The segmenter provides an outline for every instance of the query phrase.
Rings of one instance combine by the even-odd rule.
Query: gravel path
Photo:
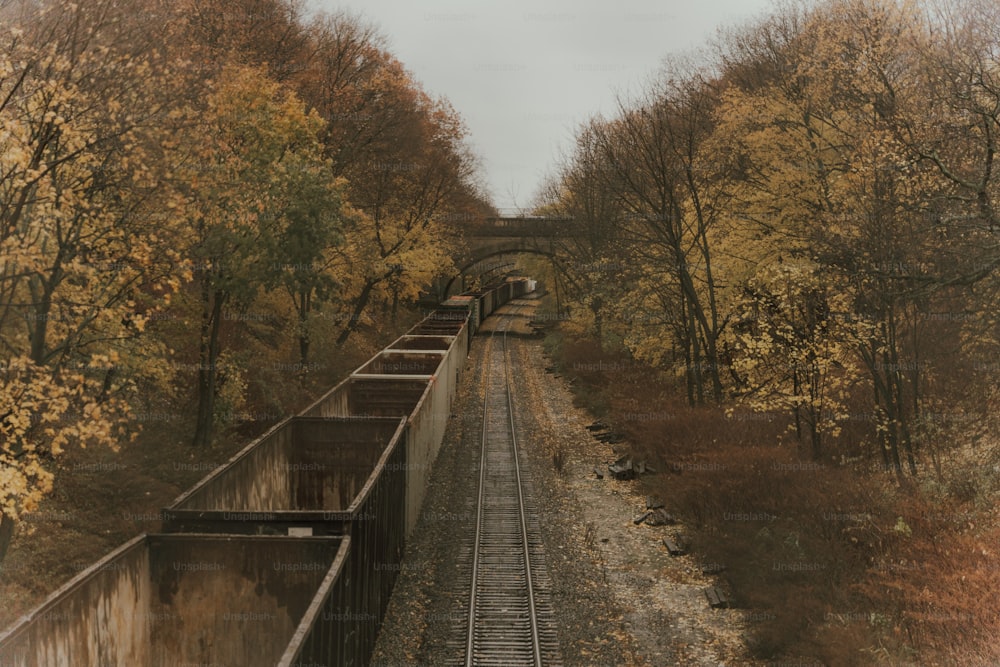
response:
[[[594,466],[603,468],[616,457],[610,446],[592,439],[585,427],[591,421],[584,412],[574,407],[565,382],[547,373],[540,341],[512,337],[510,343],[519,392],[514,403],[523,461],[529,477],[527,487],[539,512],[563,661],[567,665],[744,665],[739,611],[709,609],[701,590],[710,583],[689,556],[671,559],[660,542],[666,527],[635,526],[630,519],[643,507],[644,497],[636,483],[595,479]],[[468,578],[463,563],[471,545],[474,529],[478,452],[481,430],[482,373],[484,338],[474,343],[416,530],[410,540],[373,660],[376,666],[453,664],[460,653],[455,645],[456,628],[463,628]]]

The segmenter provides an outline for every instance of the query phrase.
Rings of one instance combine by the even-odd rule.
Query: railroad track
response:
[[[546,572],[537,515],[532,509],[519,463],[506,332],[511,320],[506,319],[490,337],[484,356],[484,388],[482,446],[475,533],[471,557],[471,577],[465,626],[465,665],[557,665],[561,663],[550,600],[551,585]]]

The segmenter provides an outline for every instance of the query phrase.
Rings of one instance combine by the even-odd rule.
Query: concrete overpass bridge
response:
[[[502,213],[464,227],[465,239],[465,250],[453,260],[458,270],[456,274],[440,282],[437,295],[442,298],[465,291],[475,281],[485,284],[508,273],[516,267],[516,255],[527,253],[553,257],[560,240],[571,238],[579,232],[572,218],[508,213]]]

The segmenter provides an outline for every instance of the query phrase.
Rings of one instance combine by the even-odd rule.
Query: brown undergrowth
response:
[[[756,659],[831,665],[903,664],[922,665],[1000,665],[995,639],[1000,633],[1000,538],[987,489],[996,486],[978,478],[994,468],[956,470],[948,480],[918,479],[901,489],[893,476],[875,470],[864,459],[847,466],[837,457],[817,461],[801,456],[787,418],[716,407],[689,407],[679,390],[655,371],[618,354],[607,354],[591,343],[566,341],[549,346],[561,372],[571,380],[579,403],[625,434],[630,452],[651,462],[659,473],[642,479],[650,492],[659,494],[685,527],[695,559],[724,567],[720,580],[747,621],[749,650]],[[855,423],[840,437],[847,442],[836,453],[862,454],[863,428]]]

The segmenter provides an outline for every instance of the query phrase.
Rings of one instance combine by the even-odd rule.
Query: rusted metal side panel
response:
[[[336,579],[348,554],[349,545],[339,538],[290,538],[166,535],[149,535],[150,573],[156,584],[150,616],[156,620],[151,627],[152,659],[149,664],[155,667],[170,667],[180,664],[227,664],[271,666],[277,663],[293,641],[304,617],[318,596],[324,595],[323,584],[332,577]],[[318,624],[332,621],[321,617],[312,621]],[[341,587],[339,593],[349,594],[349,589]]]
[[[464,362],[466,357],[465,350],[458,347],[454,342],[447,351],[445,358],[439,368],[438,375],[441,381],[446,382],[448,387],[448,401],[449,409],[453,404],[457,393],[461,372],[464,367]]]
[[[420,336],[404,335],[392,343],[386,350],[447,350],[451,347],[454,337],[448,336]]]
[[[429,408],[417,413],[411,418],[407,435],[407,447],[408,467],[405,481],[406,495],[406,536],[411,534],[418,520],[426,490],[427,482],[430,476],[429,460],[434,438],[434,416]],[[430,408],[434,400],[429,396],[425,404]]]
[[[498,306],[496,298],[496,291],[493,289],[487,289],[483,295],[481,301],[484,305],[482,312],[483,312],[483,319],[493,314]]]
[[[407,458],[406,483],[406,536],[410,535],[416,524],[421,509],[432,467],[441,444],[450,414],[449,389],[448,384],[440,375],[430,383],[427,391],[411,416],[408,425],[406,444]]]
[[[396,446],[380,463],[380,473],[370,479],[356,504],[351,507],[350,535],[354,546],[349,566],[354,582],[353,602],[350,613],[341,619],[352,632],[357,632],[364,665],[369,661],[399,571],[406,537],[405,520],[407,454],[405,446]]]
[[[455,357],[458,363],[457,369],[460,374],[464,368],[469,354],[472,332],[468,321],[463,326],[460,332],[456,335],[456,339],[449,351],[456,356]]]
[[[149,625],[152,618],[149,613],[152,591],[149,573],[149,561],[143,537],[132,540],[77,576],[50,596],[41,606],[27,615],[6,634],[0,637],[0,665],[14,667],[68,667],[80,665],[147,665],[151,661]]]
[[[295,417],[288,421],[271,437],[256,442],[255,448],[246,451],[204,479],[190,492],[183,495],[165,510],[165,530],[191,530],[199,521],[212,522],[231,520],[236,523],[267,524],[281,522],[283,513],[313,513],[318,516],[348,510],[370,478],[376,474],[376,465],[385,450],[402,437],[398,419],[352,419]],[[245,532],[235,527],[234,532]]]
[[[80,665],[173,667],[180,664],[226,664],[269,667],[277,663],[300,634],[303,619],[311,625],[303,632],[328,636],[327,647],[334,639],[345,644],[344,655],[361,665],[361,645],[331,616],[306,616],[319,603],[330,609],[343,606],[352,593],[349,579],[337,581],[349,555],[346,541],[340,538],[284,538],[184,535],[143,535],[126,544],[65,585],[0,641],[0,665],[76,666]],[[336,664],[325,658],[315,664]]]
[[[405,351],[383,350],[357,370],[353,375],[413,375],[422,376],[435,374],[446,352],[442,351]]]
[[[264,541],[251,544],[245,540],[206,540],[196,542],[177,537],[152,542],[150,561],[152,578],[157,584],[152,611],[161,620],[152,626],[151,637],[153,652],[150,667],[172,667],[179,664],[204,664],[214,662],[244,665],[272,665],[279,659],[330,564],[300,551],[293,555],[272,542]]]
[[[293,421],[295,434],[286,464],[289,469],[289,499],[281,509],[308,511],[322,510],[330,512],[347,510],[373,472],[376,463],[394,431],[392,422],[381,422],[382,427],[376,428],[368,421],[336,421],[327,419],[297,418]]]
[[[208,510],[253,511],[272,511],[287,506],[290,481],[289,462],[293,437],[293,426],[290,420],[283,423],[282,428],[272,431],[235,462],[223,468],[210,485],[206,485],[191,498],[190,506]]]
[[[428,381],[423,379],[405,378],[369,378],[353,376],[351,380],[348,405],[350,410],[346,416],[410,417],[428,388]]]
[[[464,350],[462,357],[467,357],[471,348],[471,340],[475,330],[471,327],[471,323],[467,321],[468,322],[463,322],[461,328],[454,334],[456,337],[455,349]]]
[[[346,378],[304,410],[300,415],[306,417],[320,417],[325,418],[349,416],[348,402],[349,394],[348,394],[350,379]]]
[[[367,658],[360,643],[359,631],[356,621],[357,612],[351,605],[352,580],[348,564],[352,546],[350,537],[345,536],[334,562],[301,620],[277,667],[300,667],[306,665],[334,665],[344,667],[354,667],[366,664]]]

